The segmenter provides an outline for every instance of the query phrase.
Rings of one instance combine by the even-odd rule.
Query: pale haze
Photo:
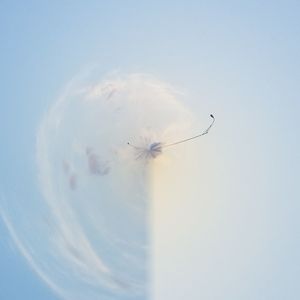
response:
[[[0,236],[0,299],[29,299],[33,300],[80,299],[144,299],[147,295],[154,300],[236,300],[299,299],[300,256],[299,181],[299,54],[300,6],[297,1],[208,2],[190,1],[83,1],[40,3],[33,1],[4,1],[0,4],[1,68],[1,138],[0,205],[1,209]],[[138,146],[149,140],[166,143],[199,134],[209,125],[211,112],[217,120],[207,135],[165,151],[141,172],[146,178],[140,178],[131,168],[145,168],[128,145],[128,141]],[[116,101],[112,110],[122,117],[121,126],[91,99],[100,93],[106,99],[119,99],[113,90],[131,86],[139,91],[137,99],[156,96],[153,103],[137,108],[127,103],[131,111],[123,112]],[[110,199],[118,199],[118,193],[132,194],[125,203],[114,206],[98,201],[98,195],[106,196],[105,187],[114,185],[117,181],[122,183]],[[118,222],[106,221],[106,216],[120,215]],[[74,222],[70,211],[80,212],[80,219]],[[104,114],[99,123],[95,116],[97,109]],[[129,267],[126,272],[128,259],[138,259]],[[73,93],[79,87],[77,92],[85,97],[73,98]],[[99,205],[106,206],[102,218]],[[58,101],[72,98],[72,104]],[[61,128],[58,135],[52,135],[55,128]],[[126,210],[124,215],[115,209]],[[130,245],[121,244],[126,239]],[[97,69],[97,75],[89,76]]]

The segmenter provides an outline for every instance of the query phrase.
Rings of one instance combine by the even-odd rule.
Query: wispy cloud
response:
[[[168,86],[148,75],[138,74],[106,78],[102,81],[92,80],[73,80],[43,119],[37,133],[37,170],[42,198],[35,210],[38,215],[41,209],[47,212],[47,219],[35,221],[35,226],[40,233],[40,240],[33,238],[34,232],[25,231],[21,239],[17,232],[22,224],[9,221],[9,217],[3,212],[2,217],[16,245],[31,267],[48,286],[64,299],[99,299],[110,299],[111,294],[116,299],[123,299],[123,295],[133,299],[146,294],[148,285],[147,276],[148,257],[150,198],[148,165],[141,161],[136,161],[134,151],[126,143],[130,139],[137,144],[145,141],[154,142],[172,141],[186,132],[191,120],[191,114],[177,100],[178,93]],[[47,230],[43,229],[44,223],[47,223]]]

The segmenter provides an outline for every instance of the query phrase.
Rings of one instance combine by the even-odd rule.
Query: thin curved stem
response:
[[[162,145],[162,148],[164,148],[176,145],[182,143],[192,140],[207,134],[211,128],[214,124],[215,120],[214,116],[212,114],[209,116],[213,119],[212,122],[208,128],[200,134],[186,139],[182,140],[172,143],[164,145]]]

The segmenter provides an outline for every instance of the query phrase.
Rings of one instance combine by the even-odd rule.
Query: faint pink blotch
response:
[[[103,162],[97,154],[95,154],[91,148],[87,148],[86,151],[87,158],[89,171],[92,175],[98,175],[102,176],[108,174],[110,170],[109,165],[108,167],[108,162]]]
[[[69,185],[72,190],[75,190],[77,187],[77,176],[76,174],[72,174],[69,178]]]

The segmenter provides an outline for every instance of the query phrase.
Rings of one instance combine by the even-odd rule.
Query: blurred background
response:
[[[1,72],[1,124],[0,189],[2,200],[14,203],[24,203],[37,194],[35,155],[35,143],[37,127],[45,113],[70,79],[83,70],[96,64],[105,74],[112,71],[149,73],[174,86],[184,94],[184,103],[204,125],[210,112],[216,115],[216,125],[201,145],[202,152],[197,163],[202,172],[200,178],[190,178],[199,188],[198,193],[181,201],[166,209],[167,213],[156,212],[153,229],[154,245],[154,264],[153,298],[157,300],[205,299],[217,300],[258,299],[300,299],[300,258],[299,179],[299,133],[300,25],[300,1],[130,1],[4,1],[0,1]],[[13,243],[4,225],[0,222],[0,298],[9,300],[30,299],[58,299],[56,295],[33,273]]]

